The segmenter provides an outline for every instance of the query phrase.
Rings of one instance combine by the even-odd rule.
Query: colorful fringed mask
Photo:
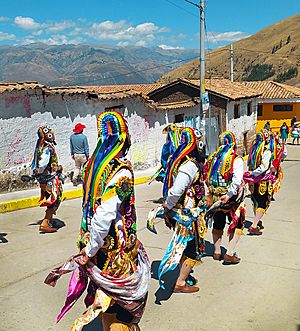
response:
[[[37,132],[38,138],[35,149],[33,160],[31,166],[32,169],[37,169],[38,165],[39,158],[42,152],[45,142],[48,142],[56,145],[55,140],[54,130],[49,127],[45,125],[40,127],[39,128]]]
[[[99,186],[100,180],[108,165],[122,150],[124,156],[130,146],[130,139],[129,139],[127,123],[122,115],[114,110],[109,112],[104,112],[99,115],[97,120],[98,136],[98,142],[96,147],[86,166],[83,183],[84,188],[83,205],[84,218],[93,216],[95,204],[97,197],[102,195],[105,192],[99,192]]]
[[[208,163],[209,167],[208,172],[208,177],[212,183],[217,181],[219,174],[226,179],[228,176],[228,179],[232,171],[232,167],[234,160],[236,156],[236,142],[234,134],[230,131],[226,131],[221,134],[219,138],[219,146],[218,150],[209,157]]]
[[[163,192],[164,198],[167,194],[168,190],[172,187],[173,183],[173,176],[176,172],[183,159],[190,153],[197,148],[197,138],[195,132],[192,128],[187,127],[182,129],[180,143],[178,147],[172,156],[167,165],[166,175],[164,181]]]
[[[249,160],[248,162],[252,170],[256,169],[260,164],[261,163],[261,159],[267,143],[265,138],[269,138],[269,134],[267,130],[261,130],[261,131],[257,133],[255,140],[252,143],[250,147],[249,154]]]
[[[269,134],[270,139],[269,144],[270,150],[272,154],[271,161],[275,160],[277,158],[278,148],[278,138],[274,132],[270,131]]]
[[[167,143],[169,143],[171,152],[174,153],[176,149],[177,149],[180,142],[181,130],[183,129],[177,126],[177,125],[172,123],[163,129],[162,133],[165,134],[167,134]]]

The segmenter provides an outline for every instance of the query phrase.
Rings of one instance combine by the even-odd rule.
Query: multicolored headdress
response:
[[[265,148],[267,144],[267,139],[269,139],[269,132],[266,130],[261,130],[261,131],[257,133],[256,137],[252,143],[251,144],[249,152],[249,160],[248,162],[252,170],[257,168],[260,165],[262,156],[264,152]]]
[[[229,131],[224,131],[219,137],[219,147],[217,151],[210,156],[207,163],[208,165],[208,177],[212,182],[217,181],[218,174],[221,174],[224,178],[229,177],[232,172],[232,168],[234,160],[236,156],[236,142],[235,137],[233,133]]]
[[[166,174],[164,182],[163,191],[164,198],[167,194],[168,190],[172,187],[173,183],[173,176],[176,172],[179,166],[186,156],[190,153],[197,148],[197,135],[200,139],[200,135],[199,131],[188,127],[182,129],[180,143],[178,147],[172,156],[167,165]]]
[[[171,145],[171,149],[173,149],[172,153],[174,153],[177,148],[178,148],[180,141],[181,132],[182,128],[177,126],[177,125],[172,123],[163,129],[162,133],[165,134],[167,134],[167,140],[170,144]]]
[[[86,166],[85,170],[83,183],[84,189],[83,203],[84,217],[88,216],[93,217],[95,204],[97,197],[101,196],[104,192],[99,192],[99,186],[100,180],[107,166],[118,154],[124,147],[126,141],[129,147],[130,145],[127,123],[123,116],[119,113],[115,111],[111,111],[107,112],[104,112],[99,115],[97,121],[98,137],[98,142],[96,147]],[[102,186],[102,190],[104,190],[105,186]]]
[[[38,167],[38,163],[40,155],[41,155],[44,144],[47,142],[54,144],[55,144],[55,139],[54,130],[49,127],[46,125],[39,127],[39,128],[37,132],[38,138],[35,149],[34,154],[33,161],[32,159],[31,167],[32,169],[36,169]]]
[[[163,169],[166,169],[166,166],[169,159],[173,154],[178,147],[180,141],[180,137],[182,128],[179,127],[175,124],[171,124],[164,128],[162,132],[163,134],[167,134],[167,138],[165,143],[163,146],[161,156],[161,164]]]
[[[269,131],[270,142],[269,143],[269,147],[272,154],[271,159],[271,161],[275,160],[277,158],[278,150],[278,138],[274,132],[273,131]]]

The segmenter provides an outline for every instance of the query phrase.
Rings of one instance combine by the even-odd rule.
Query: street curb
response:
[[[39,206],[39,196],[35,196],[33,197],[25,198],[13,200],[2,202],[0,202],[0,213],[4,213],[27,208],[35,207]],[[80,189],[70,190],[63,192],[62,200],[66,200],[79,198],[82,197],[82,188],[78,188]],[[137,185],[142,184],[147,182],[151,176],[146,176],[144,177],[140,177],[135,179],[134,181],[135,185]]]

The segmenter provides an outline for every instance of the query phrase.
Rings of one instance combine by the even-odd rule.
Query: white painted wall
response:
[[[236,102],[229,102],[227,106],[226,119],[226,129],[233,132],[236,138],[238,145],[243,145],[244,133],[248,131],[248,139],[251,139],[255,135],[257,118],[256,107],[257,103],[257,99],[253,98],[251,101],[251,107],[252,109],[251,116],[247,116],[247,105],[250,100],[248,99],[247,101],[243,100]],[[234,119],[234,104],[240,104],[240,118]]]
[[[17,91],[0,94],[0,128],[1,132],[0,139],[0,170],[12,168],[17,169],[31,161],[37,138],[37,130],[40,125],[46,123],[55,130],[59,161],[63,166],[65,173],[73,169],[73,161],[70,156],[69,145],[69,138],[76,123],[80,122],[86,125],[85,133],[88,137],[91,153],[95,147],[97,140],[96,117],[107,107],[122,105],[126,106],[125,116],[128,121],[132,144],[129,155],[135,169],[144,169],[155,166],[159,163],[162,145],[166,142],[162,130],[166,124],[165,111],[157,111],[146,106],[140,97],[104,102],[94,98],[89,99],[79,94],[66,96],[58,95],[42,95],[41,90],[31,91]],[[198,109],[196,108],[180,109],[168,112],[169,122],[173,122],[175,114],[184,113],[194,115]]]

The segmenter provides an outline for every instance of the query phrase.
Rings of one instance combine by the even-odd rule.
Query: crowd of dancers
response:
[[[211,227],[214,247],[213,259],[217,261],[223,260],[225,264],[238,264],[241,260],[236,253],[236,246],[244,230],[246,209],[245,198],[250,193],[255,215],[254,220],[248,230],[250,235],[262,235],[263,226],[262,219],[280,185],[283,176],[280,163],[286,156],[285,144],[281,145],[277,136],[270,130],[263,130],[257,134],[250,147],[248,159],[248,171],[244,171],[244,159],[238,154],[236,141],[232,132],[223,132],[220,136],[219,149],[206,158],[204,138],[198,130],[188,127],[179,127],[172,123],[163,130],[167,138],[162,150],[161,166],[151,180],[163,181],[163,204],[148,213],[147,227],[150,231],[157,234],[155,223],[158,218],[164,219],[166,226],[173,230],[173,235],[162,259],[158,271],[159,285],[163,290],[168,273],[179,267],[179,274],[173,288],[173,292],[192,293],[199,291],[196,280],[192,275],[193,266],[201,263],[201,259],[205,252],[205,235]],[[71,257],[61,266],[54,269],[45,280],[46,284],[53,286],[62,275],[72,273],[65,304],[57,318],[58,322],[86,290],[85,304],[87,308],[76,320],[70,330],[78,331],[97,317],[101,318],[104,330],[139,330],[138,324],[145,308],[151,278],[150,263],[146,252],[137,235],[133,169],[126,156],[131,144],[127,123],[123,116],[116,111],[100,113],[97,120],[98,138],[97,146],[83,169],[83,194],[81,223],[79,236],[77,241],[79,253]],[[32,164],[32,168],[41,188],[41,206],[46,206],[46,213],[39,230],[43,232],[53,232],[58,231],[52,219],[60,203],[62,194],[62,170],[58,163],[55,147],[55,138],[53,130],[45,126],[38,129],[38,139]],[[226,223],[229,242],[225,255],[221,255],[221,245]]]

